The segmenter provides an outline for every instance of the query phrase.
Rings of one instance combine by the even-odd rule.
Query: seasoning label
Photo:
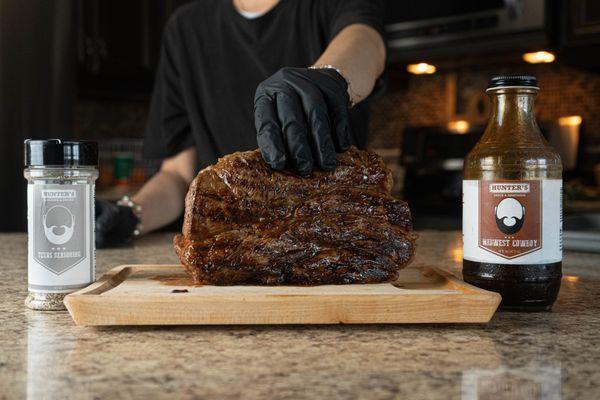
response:
[[[49,291],[70,291],[85,286],[94,281],[94,257],[92,217],[93,199],[93,191],[88,184],[59,185],[55,184],[29,184],[28,189],[28,215],[29,241],[28,247],[29,259],[28,273],[30,290]]]
[[[463,182],[463,257],[471,261],[506,264],[532,264],[558,262],[562,259],[562,180],[496,181],[484,181],[468,180]]]

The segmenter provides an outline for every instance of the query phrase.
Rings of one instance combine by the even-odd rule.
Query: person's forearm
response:
[[[141,222],[144,234],[166,225],[178,218],[182,213],[184,205],[184,199],[188,186],[186,182],[180,177],[172,172],[161,170],[154,175],[140,190],[132,199],[134,202],[142,207],[142,215]]]
[[[184,206],[184,200],[190,183],[195,176],[196,150],[192,148],[188,148],[175,156],[163,161],[161,168],[142,188],[131,200],[142,207],[142,216],[141,221],[143,232],[147,233],[168,224],[176,219],[182,214]]]
[[[323,54],[314,64],[315,66],[331,65],[339,69],[350,83],[348,92],[352,103],[356,104],[368,96],[373,89],[376,80],[382,73],[384,69],[386,52],[385,45],[379,33],[369,26],[362,24],[353,24],[343,29],[331,42]]]

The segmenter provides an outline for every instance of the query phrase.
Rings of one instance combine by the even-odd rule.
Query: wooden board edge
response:
[[[128,265],[121,265],[111,269],[101,276],[97,281],[82,289],[66,296],[68,298],[85,295],[96,295],[108,291],[124,281],[132,272],[132,266]]]
[[[111,269],[105,273],[95,282],[84,288],[69,294],[65,297],[63,301],[72,318],[77,325],[81,325],[78,321],[78,315],[77,308],[79,301],[77,300],[83,296],[98,295],[115,287],[126,279],[132,272],[135,266],[129,265],[121,265]]]
[[[158,309],[166,309],[165,315],[170,316],[169,321],[139,318],[134,322],[122,322],[123,315],[127,315],[132,321],[131,314],[134,310],[139,311],[139,307],[124,307],[117,299],[98,296],[123,282],[132,273],[143,268],[162,268],[169,269],[178,265],[122,265],[111,269],[92,285],[66,296],[65,303],[76,325],[81,326],[96,326],[117,325],[121,326],[150,325],[258,325],[275,324],[279,325],[298,324],[403,324],[426,323],[486,323],[491,320],[500,302],[501,298],[499,294],[481,289],[466,283],[445,270],[438,267],[427,265],[418,267],[428,269],[445,278],[447,284],[460,293],[447,295],[443,298],[439,295],[421,296],[417,302],[451,301],[457,311],[454,316],[441,318],[433,312],[427,316],[422,315],[418,318],[410,318],[404,313],[390,313],[369,319],[364,317],[359,321],[352,321],[352,319],[336,318],[315,322],[311,319],[290,317],[280,322],[267,321],[266,315],[258,319],[252,311],[247,313],[249,319],[236,319],[224,314],[220,319],[207,320],[199,317],[190,318],[189,313],[182,313],[182,299],[178,298],[174,308],[168,303],[175,303],[167,296],[159,296],[150,301],[133,296],[129,300],[141,307],[154,304]],[[116,318],[106,318],[106,309],[113,310],[120,310]],[[190,302],[197,315],[204,311],[196,309],[198,302]],[[310,296],[295,296],[295,301],[302,303],[302,299]],[[231,306],[238,304],[239,300],[231,299]],[[393,310],[395,305],[391,301],[389,307]],[[250,302],[256,307],[257,302]],[[343,304],[340,297],[338,303]],[[220,298],[227,300],[226,296]]]
[[[374,302],[370,295],[355,296],[350,301],[343,295],[323,296],[316,301],[312,296],[296,296],[281,301],[265,298],[243,298],[223,296],[202,299],[181,297],[177,299],[166,296],[159,296],[147,299],[132,296],[127,305],[123,305],[122,298],[87,296],[80,296],[72,299],[69,310],[76,324],[86,326],[121,325],[255,325],[322,324],[383,324],[448,323],[488,323],[497,307],[497,302],[486,296],[457,293],[449,295],[422,295],[412,299],[408,304],[398,304],[394,296],[381,296]],[[279,320],[272,317],[279,314]],[[268,307],[261,307],[266,302]]]
[[[490,302],[491,312],[490,310],[489,316],[485,323],[489,322],[497,310],[501,302],[502,298],[500,294],[495,292],[489,291],[472,285],[457,277],[448,271],[436,266],[427,265],[423,267],[432,270],[446,279],[450,287],[453,289],[459,290],[469,295],[473,298],[479,296],[482,300],[485,299]]]
[[[480,293],[484,295],[500,299],[501,301],[501,295],[498,293],[486,290],[473,285],[468,283],[446,270],[442,268],[435,266],[429,265],[425,265],[424,268],[434,270],[438,274],[442,276],[447,279],[450,285],[458,290],[465,292],[476,293]]]
[[[123,264],[110,269],[101,276],[98,280],[84,288],[70,294],[65,297],[67,298],[71,298],[83,295],[96,295],[101,294],[115,287],[122,282],[133,273],[140,270],[148,268],[157,269],[165,269],[169,270],[180,265],[174,264]]]

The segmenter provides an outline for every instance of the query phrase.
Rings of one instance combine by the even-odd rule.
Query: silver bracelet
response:
[[[349,103],[348,107],[351,108],[357,104],[352,100],[352,95],[359,99],[359,96],[353,90],[350,82],[347,78],[345,74],[338,68],[332,65],[328,64],[320,64],[316,65],[313,65],[307,68],[312,69],[331,69],[335,71],[346,81],[349,94]]]
[[[141,223],[142,217],[142,206],[136,203],[128,196],[124,196],[119,200],[115,203],[119,206],[129,207],[138,220],[138,222],[133,232],[134,237],[137,237],[143,234],[143,227]]]

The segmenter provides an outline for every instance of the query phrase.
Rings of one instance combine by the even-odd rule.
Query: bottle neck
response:
[[[527,88],[501,88],[489,92],[491,97],[492,107],[490,119],[484,137],[489,140],[498,139],[506,140],[509,136],[513,140],[539,140],[541,137],[541,133],[535,119],[534,111],[535,97],[537,94],[537,89]]]

